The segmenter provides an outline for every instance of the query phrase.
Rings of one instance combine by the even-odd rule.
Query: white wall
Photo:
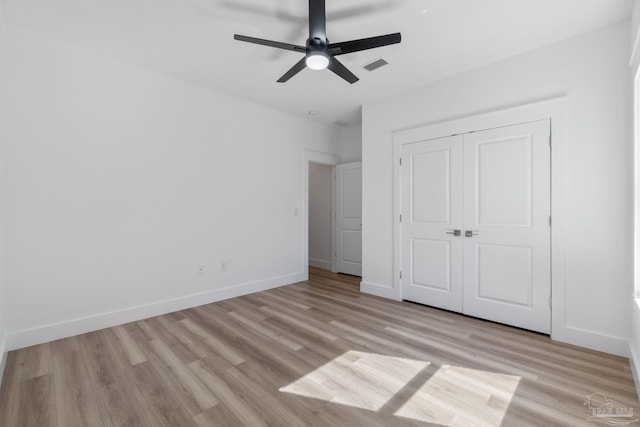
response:
[[[0,2],[0,382],[4,370],[4,366],[6,359],[6,305],[5,301],[6,287],[5,261],[6,255],[6,246],[4,214],[6,209],[5,200],[6,170],[6,146],[7,144],[5,114],[5,93],[6,89],[5,74],[5,68],[7,60],[6,46],[7,28],[3,6],[3,2]]]
[[[566,228],[554,227],[553,232],[565,239],[564,283],[559,284],[564,293],[563,320],[553,332],[554,337],[570,342],[619,354],[628,353],[630,315],[628,302],[632,280],[632,235],[631,177],[630,90],[628,71],[630,24],[626,21],[402,94],[363,106],[363,289],[393,296],[393,164],[392,131],[445,121],[566,94],[565,141],[564,150],[567,154],[563,167],[565,187],[553,189],[560,192],[566,205]]]
[[[637,69],[637,68],[640,63],[640,39],[639,41],[640,33],[640,0],[634,0],[632,13],[631,18],[631,38],[632,54],[631,61],[633,70]]]
[[[339,153],[342,163],[360,162],[362,159],[362,126],[351,126],[340,129],[338,138],[339,144]]]
[[[314,163],[309,163],[309,265],[331,270],[331,221],[332,207],[331,180],[332,168],[331,166]]]
[[[640,294],[640,264],[640,188],[640,103],[635,105],[632,115],[632,120],[635,120],[635,152],[633,157],[635,164],[635,178],[634,182],[635,188],[635,237],[636,241],[634,251],[635,275],[634,281],[636,287],[634,296],[630,298],[631,306],[631,331],[630,344],[631,366],[633,370],[638,395],[640,395]],[[632,47],[631,63],[629,79],[632,85],[639,68],[640,68],[640,41],[638,38],[640,34],[640,0],[635,0],[631,21]],[[634,88],[637,98],[636,102],[640,102],[640,88]]]
[[[39,35],[11,27],[7,57],[9,114],[7,242],[10,249],[7,263],[9,348],[17,347],[305,279],[303,232],[303,161],[305,148],[337,154],[337,130],[141,69],[116,62],[44,38]],[[195,275],[198,265],[205,266],[205,275]]]

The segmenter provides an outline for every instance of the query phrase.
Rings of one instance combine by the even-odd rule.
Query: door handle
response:
[[[470,230],[466,230],[465,233],[465,237],[472,237],[478,235],[478,232],[476,231]]]
[[[446,231],[446,234],[450,234],[457,237],[461,236],[461,230],[457,229],[452,230]]]

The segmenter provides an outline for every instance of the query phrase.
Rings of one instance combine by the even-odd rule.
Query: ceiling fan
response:
[[[241,41],[297,52],[305,54],[305,56],[276,81],[283,84],[306,67],[314,70],[322,70],[327,68],[351,84],[360,80],[338,60],[336,56],[399,43],[401,42],[401,33],[396,33],[336,43],[329,43],[326,34],[326,17],[325,0],[309,0],[309,37],[306,42],[306,46],[302,46],[241,35],[235,34],[233,39]]]

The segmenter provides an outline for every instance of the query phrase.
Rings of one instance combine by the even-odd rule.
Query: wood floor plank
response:
[[[311,364],[294,351],[274,340],[269,336],[262,335],[252,327],[235,320],[227,313],[211,306],[195,308],[195,313],[199,313],[206,319],[215,319],[217,333],[229,343],[235,343],[236,348],[244,360],[259,364],[268,369],[276,371],[285,378],[292,377],[308,370]]]
[[[0,404],[0,425],[22,427],[22,426],[53,427],[58,426],[56,411],[56,405],[52,373],[41,376],[14,383],[10,394],[5,394],[5,389],[0,394],[1,401]]]
[[[283,335],[273,332],[270,328],[265,327],[263,323],[259,323],[235,311],[228,314],[235,319],[235,320],[244,324],[251,328],[260,334],[270,338],[278,342],[291,350],[296,351],[302,348],[303,346],[291,339]]]
[[[166,377],[171,377],[174,389],[180,390],[181,400],[182,404],[189,409],[192,416],[213,407],[219,402],[200,380],[179,358],[171,349],[168,345],[158,339],[149,343],[164,365]]]
[[[5,426],[14,424],[18,424],[20,409],[21,411],[21,401],[20,403],[21,394],[20,387],[16,383],[3,380],[2,385],[0,388],[0,425]],[[54,419],[55,423],[57,424],[57,419]]]
[[[117,346],[118,341],[112,330],[103,330],[87,335],[84,340],[86,345],[80,350],[85,360],[90,381],[94,390],[94,397],[101,415],[101,419],[106,427],[153,427],[142,411],[140,403],[140,394],[130,379],[130,365],[117,360],[119,355],[128,362],[130,362],[129,356],[122,354]]]
[[[257,378],[249,375],[242,370],[242,364],[236,367],[228,369],[224,374],[226,379],[233,382],[240,389],[251,399],[252,405],[260,411],[263,418],[269,425],[288,426],[294,427],[298,426],[305,425],[305,419],[309,419],[313,414],[310,412],[306,413],[302,412],[300,406],[292,408],[291,403],[287,404],[281,396],[277,393],[263,393],[261,387],[256,387]]]
[[[202,345],[208,348],[210,352],[216,353],[226,360],[232,365],[236,365],[244,362],[243,357],[231,346],[219,339],[214,335],[203,328],[189,318],[185,318],[179,322],[183,327],[201,341]]]
[[[198,415],[193,418],[198,427],[223,427],[247,425],[254,425],[258,427],[262,424],[245,424],[230,410],[223,405],[225,404],[218,404],[212,408]]]
[[[67,427],[84,427],[89,425],[99,427],[105,427],[99,408],[95,393],[94,386],[91,381],[82,350],[73,350],[68,352],[53,354],[53,373],[55,388],[55,397],[57,412],[58,425]]]
[[[232,381],[228,382],[220,376],[214,364],[207,359],[204,359],[190,364],[189,366],[207,386],[219,399],[225,407],[232,411],[237,419],[244,425],[260,427],[267,426],[266,422],[262,418],[254,409],[250,400],[241,390],[237,389]],[[214,415],[208,410],[208,416],[201,417],[199,423],[202,424],[202,418],[207,419]]]
[[[204,347],[198,338],[193,336],[188,329],[184,328],[183,322],[187,319],[183,318],[178,321],[161,316],[156,319],[166,332],[178,341],[171,345],[172,350],[178,347],[186,350],[189,355],[189,358],[181,358],[185,363],[189,363],[193,359],[198,360],[202,358],[207,357],[208,349]],[[180,352],[175,353],[180,354]]]
[[[266,306],[261,306],[260,309],[272,316],[278,317],[284,321],[289,325],[295,325],[295,327],[301,328],[325,339],[333,341],[339,339],[336,335],[326,332],[321,325],[316,326],[314,320],[309,318],[302,319],[293,317],[293,316],[283,313],[281,308],[280,310]]]
[[[39,345],[23,348],[20,352],[10,353],[7,359],[5,374],[3,378],[3,382],[19,382],[52,373],[51,356],[51,343],[47,343]]]
[[[174,335],[166,325],[172,322],[177,322],[175,319],[162,316],[158,316],[153,318],[147,319],[137,322],[148,338],[148,342],[163,342],[170,348],[172,352],[176,354],[181,361],[186,364],[199,359],[200,354],[199,349],[195,350],[181,341],[181,337]]]
[[[139,363],[145,362],[147,360],[142,351],[128,332],[126,328],[121,325],[111,328],[118,341],[120,351],[126,354],[128,358],[131,365],[135,365]]]
[[[593,426],[586,418],[591,414],[583,404],[588,395],[599,392],[637,413],[640,409],[628,359],[549,340],[547,336],[412,303],[392,301],[359,293],[359,279],[310,267],[310,280],[237,298],[10,352],[0,393],[0,426],[105,427],[120,426],[161,427],[250,426],[385,426]]]
[[[20,424],[31,426],[57,426],[57,420],[53,378],[53,374],[48,374],[22,382],[22,401],[25,402],[20,419]]]
[[[132,369],[134,377],[133,384],[139,389],[143,400],[141,403],[141,410],[145,417],[153,427],[197,427],[187,408],[181,405],[179,399],[176,395],[171,383],[163,380],[158,374],[157,369],[153,367],[153,362],[149,361],[135,365]]]

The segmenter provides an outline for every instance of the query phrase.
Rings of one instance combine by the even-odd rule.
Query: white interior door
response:
[[[400,230],[401,290],[405,299],[545,333],[550,333],[550,124],[548,120],[534,122],[403,145],[400,151],[402,161],[400,194],[402,218]]]
[[[463,158],[462,135],[403,145],[401,151],[402,166],[401,170],[402,236],[401,250],[402,256],[402,272],[401,283],[403,298],[409,300],[454,311],[462,311],[462,281],[463,241],[461,236],[463,223],[462,206],[462,162]]]
[[[550,164],[550,123],[545,120],[468,134],[464,136],[465,177],[464,192],[464,228],[471,237],[464,237],[464,313],[545,333],[550,333]]]
[[[338,165],[336,167],[336,256],[335,268],[337,272],[360,276],[362,275],[362,169],[361,162]]]

